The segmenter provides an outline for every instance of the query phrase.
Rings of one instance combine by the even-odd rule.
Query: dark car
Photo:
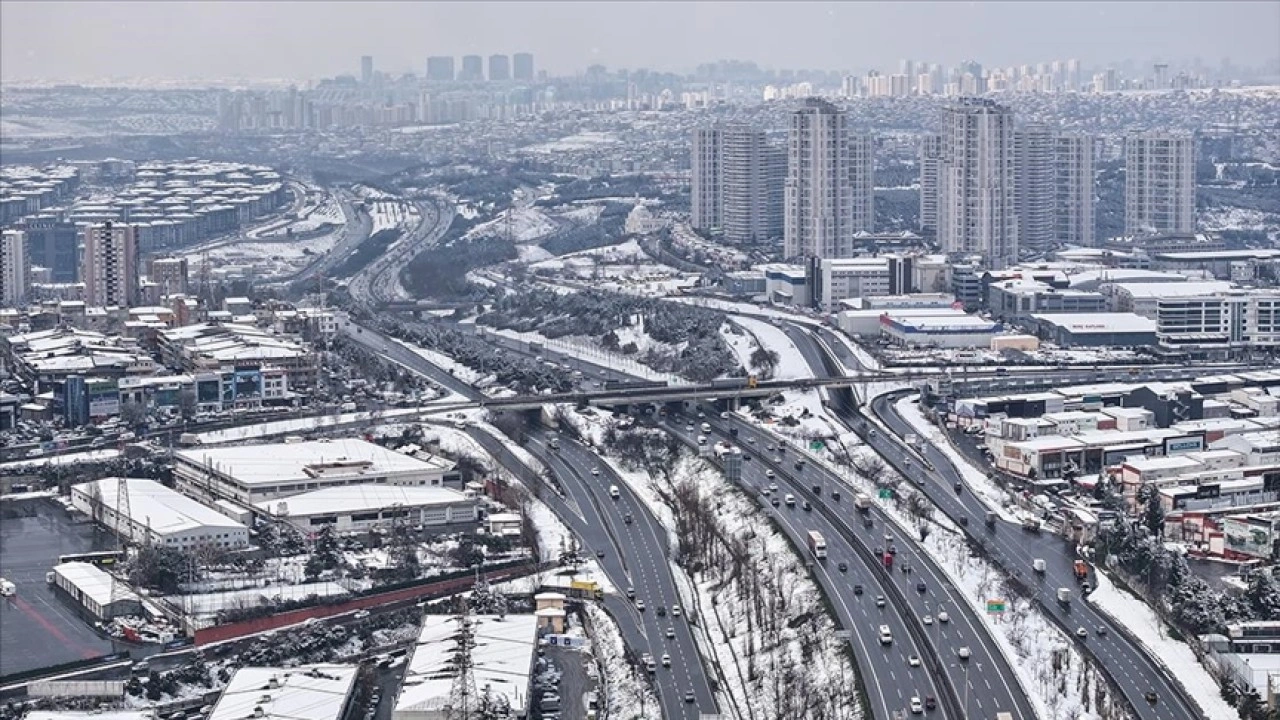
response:
[[[804,511],[811,511],[812,507],[810,502],[806,500],[807,501],[804,501],[802,506]]]
[[[780,506],[780,501],[776,496],[772,498],[771,503],[775,508]]]
[[[1156,704],[1158,700],[1157,695],[1155,691],[1148,691],[1145,695],[1146,701],[1151,704]]]
[[[862,595],[864,590],[864,589],[862,584],[854,584],[854,591],[855,595]]]
[[[812,488],[812,492],[816,495],[821,496],[822,492],[822,489],[820,485],[813,485]]]
[[[847,572],[847,564],[841,561],[838,565],[838,570],[843,573],[843,572]]]
[[[937,706],[937,702],[935,696],[927,696],[924,703],[926,710],[935,710]]]
[[[833,491],[831,494],[832,498],[836,501],[840,501],[841,497],[841,493],[838,491]]]
[[[927,589],[925,582],[919,582],[916,586],[917,591],[921,593],[925,593]]]

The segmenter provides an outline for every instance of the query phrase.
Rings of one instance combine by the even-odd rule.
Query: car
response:
[[[854,584],[854,593],[859,596],[864,593],[864,588],[862,584]]]
[[[931,711],[937,708],[937,702],[935,696],[926,696],[925,701],[925,709]]]
[[[775,464],[781,464],[782,462],[782,458],[780,457],[776,457],[772,459]]]
[[[843,573],[848,571],[847,565],[845,562],[841,562],[837,565],[839,572]]]
[[[785,503],[790,507],[795,506],[796,502],[794,495],[788,493],[785,496]]]
[[[1098,635],[1106,637],[1108,633],[1107,627],[1103,626],[1099,626],[1096,631]]]
[[[1144,696],[1147,702],[1151,704],[1156,704],[1158,700],[1158,697],[1155,691],[1147,691]]]
[[[771,501],[772,506],[776,508],[780,506],[780,501],[777,497],[773,497]]]
[[[592,468],[591,472],[593,476],[599,476],[600,472],[599,468]]]
[[[673,626],[667,628],[666,633],[666,639],[674,639],[676,634]]]
[[[958,651],[958,657],[962,660],[966,660],[970,659],[971,655],[970,649],[966,646],[961,646]]]
[[[813,494],[820,497],[822,494],[822,487],[819,485],[813,485],[811,489]]]
[[[645,604],[643,600],[636,600],[636,608],[641,612],[645,612]]]
[[[721,412],[720,415],[720,419],[726,420],[729,419],[729,413],[727,412]]]
[[[633,520],[632,515],[628,513],[624,515],[624,523],[630,525],[628,524],[632,524]]]
[[[635,599],[635,591],[633,587],[628,587],[626,591],[626,596],[627,594],[628,599]]]
[[[656,609],[656,613],[658,617],[666,617],[666,608],[663,606],[658,606]]]
[[[695,430],[695,426],[691,424],[690,424],[686,426],[686,431],[688,432],[692,432]]]
[[[939,622],[944,624],[949,622],[949,616],[946,611],[938,612],[937,618]]]
[[[775,446],[771,444],[769,445],[768,445],[766,449],[770,452],[772,452],[775,450]]]
[[[923,713],[923,703],[919,697],[913,696],[910,700],[910,710],[912,714],[919,714]]]
[[[923,582],[918,582],[916,586],[917,592],[921,593],[925,593],[927,590],[926,584]]]
[[[778,487],[776,484],[772,483],[768,486],[770,492],[773,493],[778,491]],[[772,475],[770,472],[769,476],[772,477]]]
[[[664,653],[661,658],[661,664],[665,667],[671,667],[671,659],[669,654]]]
[[[597,549],[596,554],[597,558],[601,558],[605,557],[605,551],[601,549]]]
[[[833,491],[831,494],[832,499],[837,502],[841,500],[841,493],[838,491]]]
[[[1083,627],[1078,627],[1076,631],[1075,630],[1075,635],[1079,638],[1083,639],[1087,637],[1088,631]]]
[[[771,479],[775,477],[774,471],[770,470],[766,470],[766,477]]]
[[[754,445],[756,444],[756,440],[754,438],[750,437],[749,437],[747,441],[749,444]]]
[[[932,615],[925,615],[922,619],[923,624],[930,627],[933,623],[933,619]]]
[[[353,614],[353,618],[358,620],[363,619],[369,617],[370,613],[368,610],[359,610]]]
[[[913,654],[908,657],[907,661],[910,667],[919,667],[921,663],[920,656]]]
[[[886,601],[883,595],[878,595],[876,599],[876,606],[879,608],[885,608]]]
[[[691,704],[696,702],[696,696],[692,690],[687,690],[684,696],[684,701]]]

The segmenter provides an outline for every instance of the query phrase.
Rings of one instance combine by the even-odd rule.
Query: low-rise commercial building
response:
[[[390,450],[360,439],[341,439],[245,446],[196,448],[174,453],[174,474],[181,488],[192,495],[213,500],[226,498],[250,504],[292,496],[329,487],[372,484],[376,485],[437,487],[460,481],[453,462],[441,457],[421,459]]]
[[[125,585],[114,581],[112,577],[98,566],[84,562],[70,562],[57,565],[53,568],[54,584],[94,616],[103,620],[124,616],[142,615],[142,600]]]
[[[136,478],[108,478],[72,486],[70,499],[76,508],[107,528],[119,528],[134,544],[148,543],[185,550],[201,546],[209,546],[228,549],[246,547],[249,543],[248,528],[218,512],[153,480]],[[123,481],[128,493],[127,512],[121,517],[116,516],[123,505],[118,491]]]
[[[989,348],[993,337],[1004,331],[1000,323],[969,315],[921,317],[908,318],[886,315],[881,318],[882,334],[896,344],[908,346],[948,348]]]
[[[292,495],[282,499],[259,502],[257,506],[264,515],[289,523],[308,533],[327,525],[340,532],[365,532],[378,528],[388,528],[395,524],[427,528],[477,523],[479,518],[477,501],[454,489],[436,486],[400,486],[363,484],[326,488]]]
[[[1089,312],[1085,313],[1038,314],[1031,315],[1038,333],[1046,339],[1061,347],[1150,347],[1157,343],[1156,322],[1133,313]]]
[[[243,720],[247,718],[270,720],[340,720],[347,717],[354,698],[358,667],[353,665],[317,664],[290,668],[246,667],[236,670],[209,715],[207,720]]]
[[[538,651],[538,616],[530,614],[498,616],[479,615],[466,618],[473,639],[471,654],[471,671],[476,688],[488,688],[491,697],[505,699],[513,717],[527,717],[530,709],[530,681]],[[403,682],[395,699],[392,720],[449,720],[455,716],[451,701],[458,671],[456,660],[461,630],[458,617],[450,615],[427,615],[407,665]]]

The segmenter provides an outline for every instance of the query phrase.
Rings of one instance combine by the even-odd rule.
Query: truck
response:
[[[921,442],[919,435],[913,433],[909,433],[904,436],[904,439],[907,445],[914,448],[920,448]]]
[[[192,447],[200,444],[200,438],[198,434],[194,433],[182,433],[179,437],[179,445],[183,447]]]
[[[1022,527],[1024,531],[1035,533],[1039,533],[1041,529],[1041,522],[1039,519],[1032,517],[1027,517],[1022,520]]]
[[[987,511],[985,515],[985,524],[990,528],[995,528],[997,521],[997,514],[993,511]]]
[[[1006,712],[998,712],[995,717],[995,720],[1013,720],[1013,716],[1012,713]]]
[[[860,513],[868,513],[871,506],[870,497],[862,493],[858,493],[855,498],[855,506]]]
[[[885,552],[882,559],[884,566],[887,570],[892,570],[894,561],[895,554],[891,552]]]
[[[1035,558],[1033,561],[1033,567],[1035,572],[1042,575],[1046,572],[1046,563],[1044,559],[1040,558]]]
[[[1070,604],[1071,593],[1069,589],[1061,586],[1057,591],[1057,600],[1061,605],[1066,606]]]
[[[809,531],[808,536],[808,542],[809,548],[815,558],[822,559],[827,557],[827,545],[825,539],[821,533],[817,531]]]
[[[1088,566],[1084,560],[1078,559],[1074,561],[1073,568],[1074,574],[1077,581],[1085,581],[1088,577]]]

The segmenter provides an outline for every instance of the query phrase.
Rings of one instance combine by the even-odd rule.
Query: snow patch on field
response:
[[[614,717],[626,720],[661,720],[662,714],[660,705],[650,683],[645,680],[640,670],[627,662],[623,640],[617,625],[610,615],[594,603],[583,603],[583,608],[590,625],[591,652],[603,668],[603,673],[607,681],[607,690],[603,698],[608,717]]]
[[[737,316],[734,320],[754,335],[760,345],[778,354],[779,361],[772,378],[781,380],[798,379],[810,379],[814,377],[813,372],[796,346],[782,330],[768,323],[752,318]]]
[[[554,221],[549,218],[538,207],[517,207],[508,210],[495,219],[476,226],[467,233],[466,237],[471,238],[487,236],[496,237],[510,237],[512,241],[518,244],[528,244],[553,233],[560,228]]]
[[[1202,692],[1193,692],[1192,698],[1211,720],[1237,720],[1240,714],[1216,693],[1217,683],[1199,661],[1188,645],[1169,636],[1169,629],[1145,602],[1115,585],[1105,573],[1096,573],[1097,588],[1088,595],[1089,602],[1123,626],[1139,640],[1148,653],[1168,669],[1184,688],[1206,690]]]

